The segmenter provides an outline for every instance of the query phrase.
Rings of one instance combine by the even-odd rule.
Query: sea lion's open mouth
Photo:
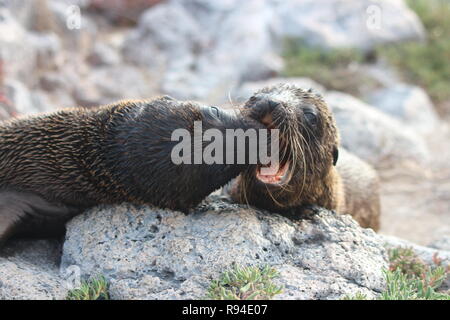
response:
[[[282,160],[278,163],[257,166],[255,174],[256,179],[265,184],[279,186],[283,185],[288,183],[291,177],[290,162],[287,160]],[[278,129],[274,123],[273,118],[271,113],[268,113],[259,120],[270,130],[274,129]],[[280,139],[280,149],[287,148],[286,142],[282,139]]]
[[[286,185],[290,180],[292,176],[291,164],[289,160],[289,149],[287,141],[280,136],[279,145],[279,150],[282,157],[277,163],[265,165],[260,165],[256,168],[255,175],[256,179],[262,183],[267,185],[278,186]],[[278,104],[266,99],[262,104],[256,104],[255,108],[259,107],[269,109],[262,113],[257,112],[253,116],[270,130],[279,129],[273,115],[274,109]]]
[[[289,169],[289,161],[288,161],[281,165],[276,164],[272,166],[258,166],[256,170],[256,178],[260,181],[265,184],[278,185],[283,185],[290,181],[291,173]]]

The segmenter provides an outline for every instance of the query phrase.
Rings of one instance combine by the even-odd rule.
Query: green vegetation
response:
[[[379,297],[380,300],[450,300],[450,295],[447,293],[437,291],[449,274],[449,268],[441,266],[439,259],[435,259],[436,267],[431,267],[427,265],[416,255],[412,249],[408,248],[396,248],[389,250],[389,259],[390,263],[389,270],[385,270],[386,282],[386,289]],[[368,298],[364,295],[359,293],[352,297],[346,296],[343,300],[365,300]]]
[[[408,5],[416,12],[424,25],[427,32],[427,39],[425,43],[413,42],[407,42],[383,46],[377,49],[377,53],[380,57],[384,57],[399,70],[406,80],[413,82],[425,88],[435,102],[440,103],[450,100],[450,91],[448,88],[450,81],[450,2],[447,0],[407,0]]]
[[[109,300],[108,288],[108,284],[106,280],[103,276],[99,276],[99,277],[91,279],[87,281],[83,281],[80,288],[74,289],[70,291],[67,296],[67,300]]]
[[[290,39],[285,40],[284,53],[285,69],[282,75],[288,77],[305,77],[310,78],[325,86],[328,89],[348,92],[357,95],[359,86],[363,83],[367,86],[376,86],[376,82],[357,70],[357,68],[352,68],[357,64],[363,62],[365,58],[361,51],[354,49],[333,49],[327,50],[317,47],[312,47],[300,40]]]
[[[270,299],[277,294],[282,293],[282,287],[276,285],[271,281],[278,276],[278,272],[274,269],[268,266],[260,267],[244,267],[234,266],[233,268],[223,273],[219,280],[213,280],[207,294],[207,299],[222,300],[251,300]]]
[[[438,267],[425,273],[424,278],[412,277],[405,274],[399,269],[392,271],[386,271],[387,288],[381,295],[380,299],[383,300],[450,300],[450,295],[438,292],[436,290],[442,283],[447,275],[446,274],[446,270],[442,267]]]

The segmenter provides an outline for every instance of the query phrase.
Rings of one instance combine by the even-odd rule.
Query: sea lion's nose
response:
[[[273,112],[280,104],[280,102],[278,102],[266,96],[261,96],[263,97],[256,97],[253,104],[248,107],[251,107],[257,109],[260,113],[264,114],[268,114]]]

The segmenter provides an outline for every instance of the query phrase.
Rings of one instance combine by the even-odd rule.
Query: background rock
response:
[[[445,236],[433,242],[430,245],[429,243],[429,247],[440,250],[449,251],[450,253],[450,236]]]
[[[124,54],[127,59],[152,69],[159,68],[164,71],[165,76],[161,82],[161,90],[180,99],[198,99],[216,103],[225,102],[228,91],[233,91],[242,81],[262,80],[275,75],[281,70],[283,65],[280,56],[284,39],[288,37],[298,38],[311,45],[332,48],[350,47],[364,50],[374,48],[377,44],[411,39],[416,40],[423,40],[425,36],[422,24],[414,13],[400,0],[392,1],[326,0],[281,1],[277,0],[219,1],[192,0],[188,1],[172,0],[149,9],[141,16],[137,28],[131,32],[124,44]],[[376,20],[380,24],[373,25],[370,10],[375,10]],[[165,33],[159,32],[161,25],[165,25]],[[178,21],[176,25],[170,21]]]
[[[378,168],[388,164],[392,166],[401,165],[403,161],[412,161],[421,164],[425,164],[429,159],[427,146],[425,140],[412,129],[397,120],[386,115],[375,108],[347,94],[339,92],[328,92],[324,97],[334,114],[340,133],[342,146]]]
[[[403,0],[380,0],[376,1],[368,0],[310,0],[296,1],[270,0],[280,18],[282,27],[282,35],[304,39],[307,43],[327,48],[357,48],[365,50],[370,49],[381,43],[396,42],[406,40],[423,40],[425,36],[424,28],[415,13],[409,9]]]
[[[362,292],[372,297],[384,288],[384,279],[382,270],[386,265],[383,245],[371,229],[362,229],[348,216],[340,216],[322,209],[317,215],[296,223],[278,215],[259,211],[213,198],[209,198],[190,215],[149,207],[136,207],[126,204],[116,207],[99,207],[73,219],[69,224],[63,251],[62,269],[72,265],[80,266],[83,275],[104,274],[111,282],[110,292],[112,297],[118,299],[197,299],[204,296],[211,280],[217,277],[234,263],[242,265],[271,265],[280,271],[281,277],[277,281],[285,286],[283,293],[275,298],[284,299],[330,299],[357,292]]]
[[[428,95],[422,88],[404,84],[398,84],[387,88],[378,90],[372,93],[368,98],[369,103],[378,109],[400,120],[406,124],[411,126],[418,132],[426,134],[435,130],[438,123],[438,116]]]

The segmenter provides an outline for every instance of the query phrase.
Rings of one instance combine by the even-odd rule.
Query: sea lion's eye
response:
[[[211,109],[213,109],[217,117],[219,117],[219,111],[217,107],[213,106],[211,106]]]
[[[304,112],[304,115],[307,122],[313,125],[316,125],[318,120],[316,115],[312,112],[311,111],[308,111]]]

